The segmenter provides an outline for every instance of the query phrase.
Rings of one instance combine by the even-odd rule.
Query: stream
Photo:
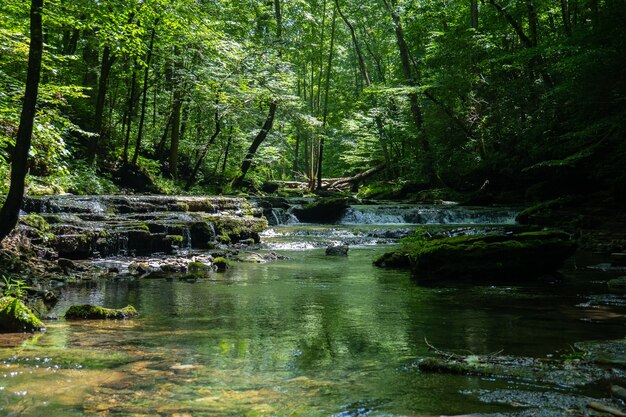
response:
[[[477,229],[512,226],[515,211],[393,205],[352,207],[336,225],[300,224],[285,211],[276,211],[256,251],[276,251],[289,258],[268,263],[239,263],[222,274],[208,271],[191,280],[175,275],[150,280],[127,276],[68,284],[50,315],[61,317],[70,305],[88,303],[118,308],[133,304],[141,314],[138,319],[123,321],[47,321],[47,332],[28,337],[20,335],[0,336],[0,416],[427,416],[476,414],[489,416],[568,415],[563,410],[606,395],[606,387],[595,384],[574,387],[518,379],[422,373],[415,364],[434,353],[428,351],[425,340],[443,350],[481,354],[496,352],[535,358],[561,357],[572,353],[574,342],[624,338],[626,299],[608,293],[603,282],[611,276],[598,269],[566,267],[562,281],[532,281],[522,285],[418,287],[407,272],[374,268],[372,260],[398,243],[397,239],[420,226],[428,230],[455,229],[467,234]],[[348,257],[325,257],[324,248],[333,242],[350,244]],[[507,393],[508,402],[493,393]]]

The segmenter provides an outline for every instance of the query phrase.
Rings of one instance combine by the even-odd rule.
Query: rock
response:
[[[45,330],[45,326],[23,302],[18,299],[13,297],[6,296],[1,298],[0,299],[0,333],[36,332]]]
[[[305,205],[300,208],[295,208],[294,211],[295,216],[302,222],[327,223],[333,223],[340,219],[349,205],[348,198],[342,198],[333,197],[329,198],[323,198]]]
[[[64,258],[60,258],[57,260],[57,264],[62,268],[65,269],[69,269],[71,270],[76,269],[76,266],[74,262],[68,259]]]
[[[325,254],[328,256],[347,256],[348,254],[349,246],[344,244],[342,245],[334,245],[330,244],[326,249]]]
[[[616,385],[611,385],[611,394],[612,396],[621,400],[626,401],[626,388]]]
[[[151,271],[152,271],[153,267],[152,269],[149,264],[145,262],[133,262],[129,264],[128,268],[129,272],[133,275],[142,275]]]
[[[212,268],[210,264],[208,264],[198,261],[191,261],[187,266],[190,271],[196,271],[211,270]]]
[[[76,305],[69,308],[65,315],[65,319],[124,319],[136,317],[138,313],[134,307],[130,305],[120,309],[112,309],[85,304],[86,305]]]
[[[222,257],[218,257],[213,260],[213,265],[216,271],[219,272],[223,272],[230,267],[230,264],[228,260]]]
[[[616,278],[608,281],[607,284],[610,290],[622,292],[626,292],[626,276],[621,276],[623,277]]]
[[[479,236],[462,236],[429,240],[425,240],[420,236],[407,240],[402,248],[383,255],[375,261],[376,266],[389,267],[410,267],[416,279],[424,281],[452,280],[456,279],[499,280],[510,278],[530,278],[556,272],[562,265],[565,260],[574,254],[577,245],[565,233],[554,231],[542,231],[514,234],[491,234]]]

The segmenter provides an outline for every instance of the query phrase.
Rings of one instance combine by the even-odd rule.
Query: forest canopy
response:
[[[93,194],[116,192],[122,187],[160,193],[226,193],[242,187],[252,191],[272,180],[301,180],[319,188],[322,178],[353,176],[380,165],[379,180],[476,189],[488,179],[495,190],[523,187],[557,171],[562,181],[551,188],[609,186],[624,179],[621,164],[624,158],[626,4],[621,0],[473,0],[461,2],[382,0],[363,1],[343,0],[216,0],[72,1],[48,0],[43,5],[43,64],[28,166],[27,191],[32,194],[62,193]],[[29,13],[21,0],[4,0],[0,8],[0,194],[6,193],[25,86],[30,38]]]

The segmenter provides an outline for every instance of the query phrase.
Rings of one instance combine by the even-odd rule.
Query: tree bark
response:
[[[137,81],[136,83],[137,67],[137,63],[135,63],[135,66],[132,71],[131,85],[131,89],[129,94],[127,110],[127,114],[126,121],[127,121],[126,130],[123,153],[123,160],[124,164],[128,164],[128,150],[130,138],[130,134],[132,123],[133,111],[135,99]]]
[[[221,118],[217,109],[216,109],[214,114],[215,124],[215,128],[214,132],[205,146],[202,153],[198,159],[187,182],[185,189],[188,191],[195,182],[197,175],[202,163],[206,157],[211,146],[220,133],[221,131]],[[216,107],[218,104],[216,102]]]
[[[324,100],[323,117],[322,127],[325,131],[327,124],[329,93],[333,59],[336,23],[336,14],[337,10],[335,6],[333,13],[330,40],[330,47],[328,59],[325,86]],[[323,172],[323,161],[324,141],[325,135],[322,135],[319,144],[317,183],[317,188],[321,187]]]
[[[423,118],[419,102],[417,92],[412,92],[408,95],[410,104],[410,108],[413,119],[413,122],[416,127],[423,158],[424,166],[423,173],[429,182],[435,180],[434,164],[432,158],[430,147],[430,143],[423,126]],[[400,55],[403,73],[407,84],[412,87],[416,87],[418,83],[414,77],[411,65],[409,50],[405,40],[401,19],[393,2],[391,3],[387,0],[383,0],[385,5],[393,20],[397,43]]]
[[[142,97],[142,106],[135,148],[132,160],[132,164],[136,166],[141,145],[147,105],[147,96],[149,72],[153,49],[155,34],[155,29],[153,26],[151,33],[150,41],[146,59],[146,66],[144,70],[143,88]],[[158,18],[155,22],[155,27],[158,22]]]
[[[471,27],[474,29],[478,29],[478,21],[479,17],[478,8],[478,0],[471,0],[470,8],[471,22]]]
[[[111,56],[111,51],[109,46],[105,46],[103,50],[100,70],[100,74],[98,82],[98,89],[95,108],[94,123],[94,132],[96,135],[91,143],[89,154],[89,159],[93,161],[97,153],[99,140],[103,138],[104,134],[103,124],[104,112],[108,82],[112,66],[115,61],[115,56]]]
[[[564,30],[565,33],[567,37],[571,37],[572,33],[570,16],[569,1],[570,0],[560,0],[561,12]]]
[[[245,177],[252,163],[252,161],[258,148],[266,138],[273,125],[275,114],[277,107],[277,101],[275,98],[271,103],[267,118],[266,119],[263,126],[253,141],[243,161],[240,169],[241,173],[238,177],[234,179],[231,185],[234,188],[240,188]]]
[[[42,22],[43,0],[32,0],[30,10],[30,39],[28,65],[25,91],[19,126],[12,157],[10,188],[5,202],[0,211],[0,242],[15,228],[19,218],[19,212],[23,201],[28,158],[31,142],[41,70],[43,47]]]
[[[535,7],[534,0],[527,0],[527,5],[529,25],[529,35],[533,46],[538,46],[538,18],[537,11]]]

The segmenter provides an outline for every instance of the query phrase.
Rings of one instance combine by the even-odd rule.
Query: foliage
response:
[[[4,282],[3,296],[8,297],[12,297],[21,300],[25,298],[27,294],[26,291],[31,288],[26,285],[26,281],[9,277],[2,275],[2,278]]]
[[[149,173],[161,193],[180,193],[187,182],[195,182],[190,192],[231,192],[227,185],[237,175],[250,144],[262,126],[270,100],[279,101],[274,127],[256,154],[248,177],[250,189],[257,189],[268,180],[316,179],[323,146],[323,176],[346,177],[385,162],[384,181],[424,183],[423,169],[432,161],[438,182],[460,189],[477,189],[489,178],[492,190],[529,185],[539,170],[569,168],[588,171],[591,178],[607,184],[620,175],[618,167],[626,156],[623,121],[626,114],[623,8],[616,2],[583,2],[570,10],[562,8],[570,2],[487,2],[479,6],[478,26],[471,26],[470,3],[402,0],[363,3],[350,0],[211,2],[149,0],[141,2],[122,0],[102,4],[86,0],[71,2],[48,1],[43,14],[46,34],[43,74],[27,183],[28,193],[116,193],[111,174],[130,161]],[[11,150],[17,131],[28,53],[28,15],[18,0],[6,0],[0,7],[0,194],[7,191]],[[395,26],[403,32],[409,54],[408,63],[402,61]],[[416,107],[421,118],[421,127],[415,125]],[[529,20],[532,5],[537,21]],[[420,144],[427,139],[428,151]]]

